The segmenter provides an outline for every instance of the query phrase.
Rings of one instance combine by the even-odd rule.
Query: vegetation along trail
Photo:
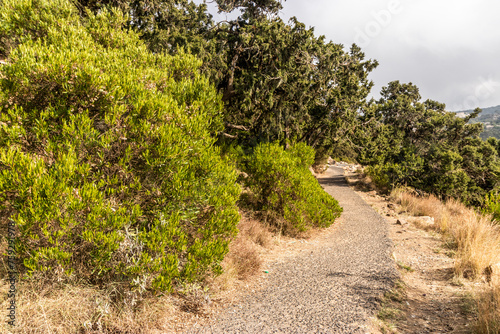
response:
[[[392,243],[388,236],[387,222],[366,203],[362,198],[349,188],[343,177],[343,169],[335,167],[331,168],[319,177],[319,181],[328,193],[338,200],[344,209],[342,216],[342,223],[332,236],[330,240],[307,254],[301,254],[283,263],[279,263],[270,268],[269,281],[263,289],[245,298],[239,303],[228,308],[216,322],[209,326],[189,330],[188,333],[220,333],[224,332],[267,333],[276,332],[299,333],[313,332],[320,333],[365,333],[369,331],[369,319],[373,314],[383,293],[391,289],[398,274],[390,254]]]

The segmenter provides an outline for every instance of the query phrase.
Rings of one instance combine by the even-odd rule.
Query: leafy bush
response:
[[[498,167],[491,163],[485,166],[484,162],[471,163],[472,155],[462,155],[458,152],[435,144],[423,155],[416,154],[407,149],[403,150],[396,160],[378,164],[373,164],[367,168],[367,172],[378,187],[389,189],[399,186],[409,186],[446,198],[457,198],[468,204],[482,205],[487,188],[491,188],[494,184]],[[482,156],[476,159],[481,160]]]
[[[200,61],[182,52],[174,56],[150,53],[135,33],[120,29],[129,19],[118,12],[101,11],[98,15],[89,14],[85,21],[81,21],[69,0],[4,0],[0,8],[0,28],[2,36],[11,36],[18,46],[11,50],[7,65],[1,66],[0,121],[0,208],[3,225],[8,215],[16,221],[19,231],[18,252],[28,275],[82,279],[99,284],[120,281],[143,289],[170,290],[176,280],[195,280],[209,271],[221,272],[220,262],[227,252],[230,240],[237,232],[238,212],[235,204],[240,192],[235,170],[222,160],[214,144],[214,134],[221,129],[221,101],[215,90],[198,71]],[[35,23],[34,17],[44,18]]]
[[[307,168],[315,163],[315,150],[310,146],[302,142],[299,142],[290,147],[287,153],[292,157],[297,160],[299,167]]]
[[[387,172],[387,171],[390,167],[386,165],[376,165],[368,166],[365,170],[366,172],[377,187],[388,190],[392,188],[393,187],[390,176]]]
[[[286,151],[277,143],[265,143],[256,147],[253,154],[249,157],[248,168],[249,177],[246,182],[257,198],[259,209],[265,211],[268,218],[276,224],[283,220],[287,223],[285,227],[292,233],[304,231],[313,226],[320,227],[329,227],[342,211],[337,201],[325,192],[307,168],[314,162],[314,150],[302,143],[297,144]]]
[[[497,221],[497,223],[500,222],[500,194],[497,192],[490,192],[486,197],[485,199],[484,206],[485,207],[483,211],[485,213],[490,213],[493,215],[493,219]]]
[[[391,189],[397,185],[409,185],[416,186],[421,182],[423,171],[424,161],[421,157],[409,152],[405,152],[404,157],[400,162],[387,162],[383,164],[375,164],[367,168],[367,172],[378,187],[386,189]]]

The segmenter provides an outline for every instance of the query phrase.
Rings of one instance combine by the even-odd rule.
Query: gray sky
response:
[[[372,92],[378,98],[381,87],[394,80],[413,83],[417,85],[423,98],[428,98],[446,103],[448,110],[459,110],[500,105],[500,0],[477,0],[473,1],[457,0],[287,0],[284,4],[280,16],[286,21],[294,15],[309,27],[314,27],[316,35],[324,35],[335,43],[342,43],[347,49],[353,42],[361,46],[367,58],[376,59],[381,64],[370,74],[375,86]]]

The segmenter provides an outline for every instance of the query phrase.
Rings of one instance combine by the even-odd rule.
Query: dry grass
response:
[[[248,213],[240,212],[241,216],[240,222],[238,226],[239,232],[237,237],[231,243],[229,252],[226,256],[222,264],[224,268],[224,273],[216,279],[217,288],[222,289],[228,289],[233,285],[236,280],[245,280],[260,270],[262,261],[259,254],[259,250],[271,247],[272,234],[267,227],[255,219]]]
[[[226,270],[231,267],[230,272],[234,267],[234,272],[239,280],[244,280],[256,273],[260,269],[261,265],[261,260],[257,250],[253,244],[247,240],[243,238],[238,238],[231,244],[230,249],[231,251],[225,259],[226,263]]]
[[[173,303],[170,297],[151,297],[142,299],[141,303],[135,303],[131,298],[127,301],[114,302],[109,291],[99,290],[93,287],[75,286],[41,287],[34,283],[18,284],[16,326],[12,327],[4,322],[0,326],[0,332],[5,333],[147,333],[174,332],[172,317],[176,314],[172,312],[177,308]],[[4,298],[1,303],[1,308],[6,311],[9,300]],[[6,296],[7,287],[4,283],[1,288],[2,296]]]
[[[495,285],[490,289],[482,293],[478,299],[477,303],[478,315],[478,320],[476,324],[475,331],[477,333],[492,334],[496,334],[500,333],[500,286]]]
[[[415,216],[431,216],[438,220],[442,212],[442,207],[443,205],[440,200],[433,195],[423,197],[419,197],[416,193],[408,189],[403,188],[399,188],[391,191],[391,199],[400,204],[402,209],[407,212]]]
[[[498,275],[499,273],[492,273],[492,268],[500,262],[500,231],[497,225],[492,224],[491,216],[481,214],[467,207],[458,201],[451,199],[444,203],[434,196],[419,197],[405,191],[397,190],[390,195],[401,207],[405,211],[415,216],[429,216],[434,218],[433,229],[439,231],[452,241],[456,248],[456,261],[455,268],[456,274],[468,277],[479,277],[483,275],[490,282],[492,274]]]
[[[483,215],[455,200],[449,200],[444,203],[433,195],[420,197],[403,189],[392,191],[391,198],[399,204],[402,210],[416,216],[429,216],[434,218],[434,223],[428,227],[442,233],[447,243],[455,248],[455,273],[457,277],[464,277],[474,279],[482,279],[488,283],[490,288],[478,298],[478,333],[500,333],[500,231],[499,226],[492,223],[492,217],[488,215]]]
[[[230,250],[222,264],[226,272],[213,280],[207,279],[203,286],[195,284],[188,284],[177,287],[175,293],[161,296],[139,295],[112,285],[105,289],[99,289],[93,286],[52,284],[25,281],[17,283],[16,308],[16,324],[13,328],[4,321],[0,325],[0,333],[97,333],[149,333],[175,333],[210,313],[211,297],[219,291],[230,289],[236,281],[248,279],[260,269],[261,261],[259,253],[272,245],[272,234],[259,222],[242,212],[242,218],[238,227],[240,232],[230,246]],[[7,297],[8,286],[5,279],[0,279],[0,306],[6,316],[10,301]],[[3,263],[0,267],[0,277],[6,277],[4,256]],[[1,243],[0,252],[5,253],[5,242]]]
[[[239,232],[238,236],[241,238],[246,239],[262,247],[267,248],[271,245],[272,235],[267,227],[260,222],[253,218],[248,214],[242,212],[240,222],[238,226]]]

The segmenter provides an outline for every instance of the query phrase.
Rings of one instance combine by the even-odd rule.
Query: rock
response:
[[[408,224],[409,223],[405,220],[403,219],[397,219],[396,224],[403,226]]]
[[[434,223],[435,219],[433,217],[427,216],[422,216],[418,218],[421,220],[424,221],[431,223]]]
[[[392,203],[388,203],[387,206],[388,208],[394,210],[395,209],[395,205]]]
[[[425,228],[426,227],[431,227],[434,225],[434,221],[435,221],[433,217],[426,216],[422,216],[420,217],[416,217],[416,222],[417,220],[418,224]]]

